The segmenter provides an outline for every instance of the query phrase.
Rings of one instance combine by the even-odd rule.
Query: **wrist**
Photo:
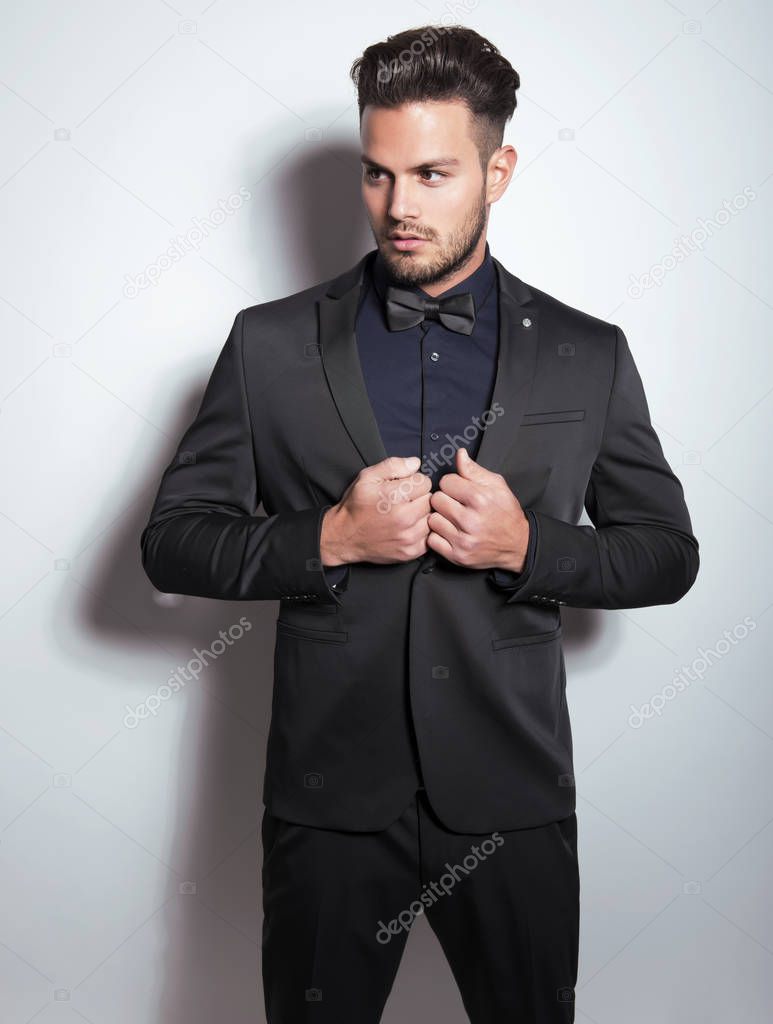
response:
[[[530,522],[527,516],[521,511],[521,521],[514,547],[513,549],[503,552],[503,557],[495,567],[516,573],[522,573],[525,567],[530,535]]]
[[[340,505],[333,505],[323,515],[320,538],[320,558],[324,567],[332,567],[346,564],[354,560],[344,542],[343,518],[345,513]]]

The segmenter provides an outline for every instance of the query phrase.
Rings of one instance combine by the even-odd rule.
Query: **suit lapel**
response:
[[[493,472],[499,472],[512,445],[527,405],[535,372],[538,343],[538,315],[534,297],[525,283],[507,271],[497,259],[492,257],[498,275],[499,293],[499,339],[497,368],[490,406],[491,412],[476,457],[476,462]]]
[[[365,465],[372,465],[388,457],[368,395],[358,354],[355,329],[356,314],[363,281],[364,269],[370,253],[365,255],[353,268],[333,280],[319,303],[319,330],[320,352],[325,375],[340,416]]]
[[[371,250],[353,267],[331,281],[324,296],[319,301],[319,331],[320,353],[325,375],[340,416],[365,465],[371,465],[386,458],[387,454],[368,395],[358,354],[355,329],[356,315],[367,261],[375,250]],[[538,319],[535,299],[525,283],[507,271],[497,259],[493,258],[499,284],[499,352],[491,406],[493,418],[485,427],[476,461],[493,472],[499,471],[513,442],[528,401],[536,365]]]

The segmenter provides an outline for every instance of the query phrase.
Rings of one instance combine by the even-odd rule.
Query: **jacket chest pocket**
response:
[[[528,413],[524,414],[521,422],[523,426],[581,421],[585,416],[585,409],[574,409],[572,410],[563,410]]]

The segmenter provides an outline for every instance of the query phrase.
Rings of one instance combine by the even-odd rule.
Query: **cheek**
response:
[[[477,193],[472,193],[468,187],[461,183],[447,185],[442,188],[434,189],[426,189],[422,201],[422,206],[427,215],[433,218],[433,222],[446,233],[453,231],[469,221],[471,214],[475,209],[478,197]]]
[[[363,183],[361,190],[362,201],[371,220],[383,216],[383,211],[385,199],[385,192],[367,185]]]
[[[459,211],[457,215],[460,223],[468,220],[476,214],[479,210],[484,201],[483,197],[478,189],[472,187],[467,183],[459,183],[458,187],[455,187],[453,199],[455,211]]]

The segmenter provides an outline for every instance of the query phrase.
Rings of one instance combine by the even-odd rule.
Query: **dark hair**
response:
[[[429,25],[404,31],[367,47],[351,66],[350,75],[357,89],[360,121],[365,105],[394,108],[408,102],[461,100],[466,104],[472,115],[474,139],[484,168],[493,151],[502,144],[505,124],[512,116],[517,105],[516,92],[520,85],[519,74],[492,43],[473,30],[461,25],[447,26]]]

